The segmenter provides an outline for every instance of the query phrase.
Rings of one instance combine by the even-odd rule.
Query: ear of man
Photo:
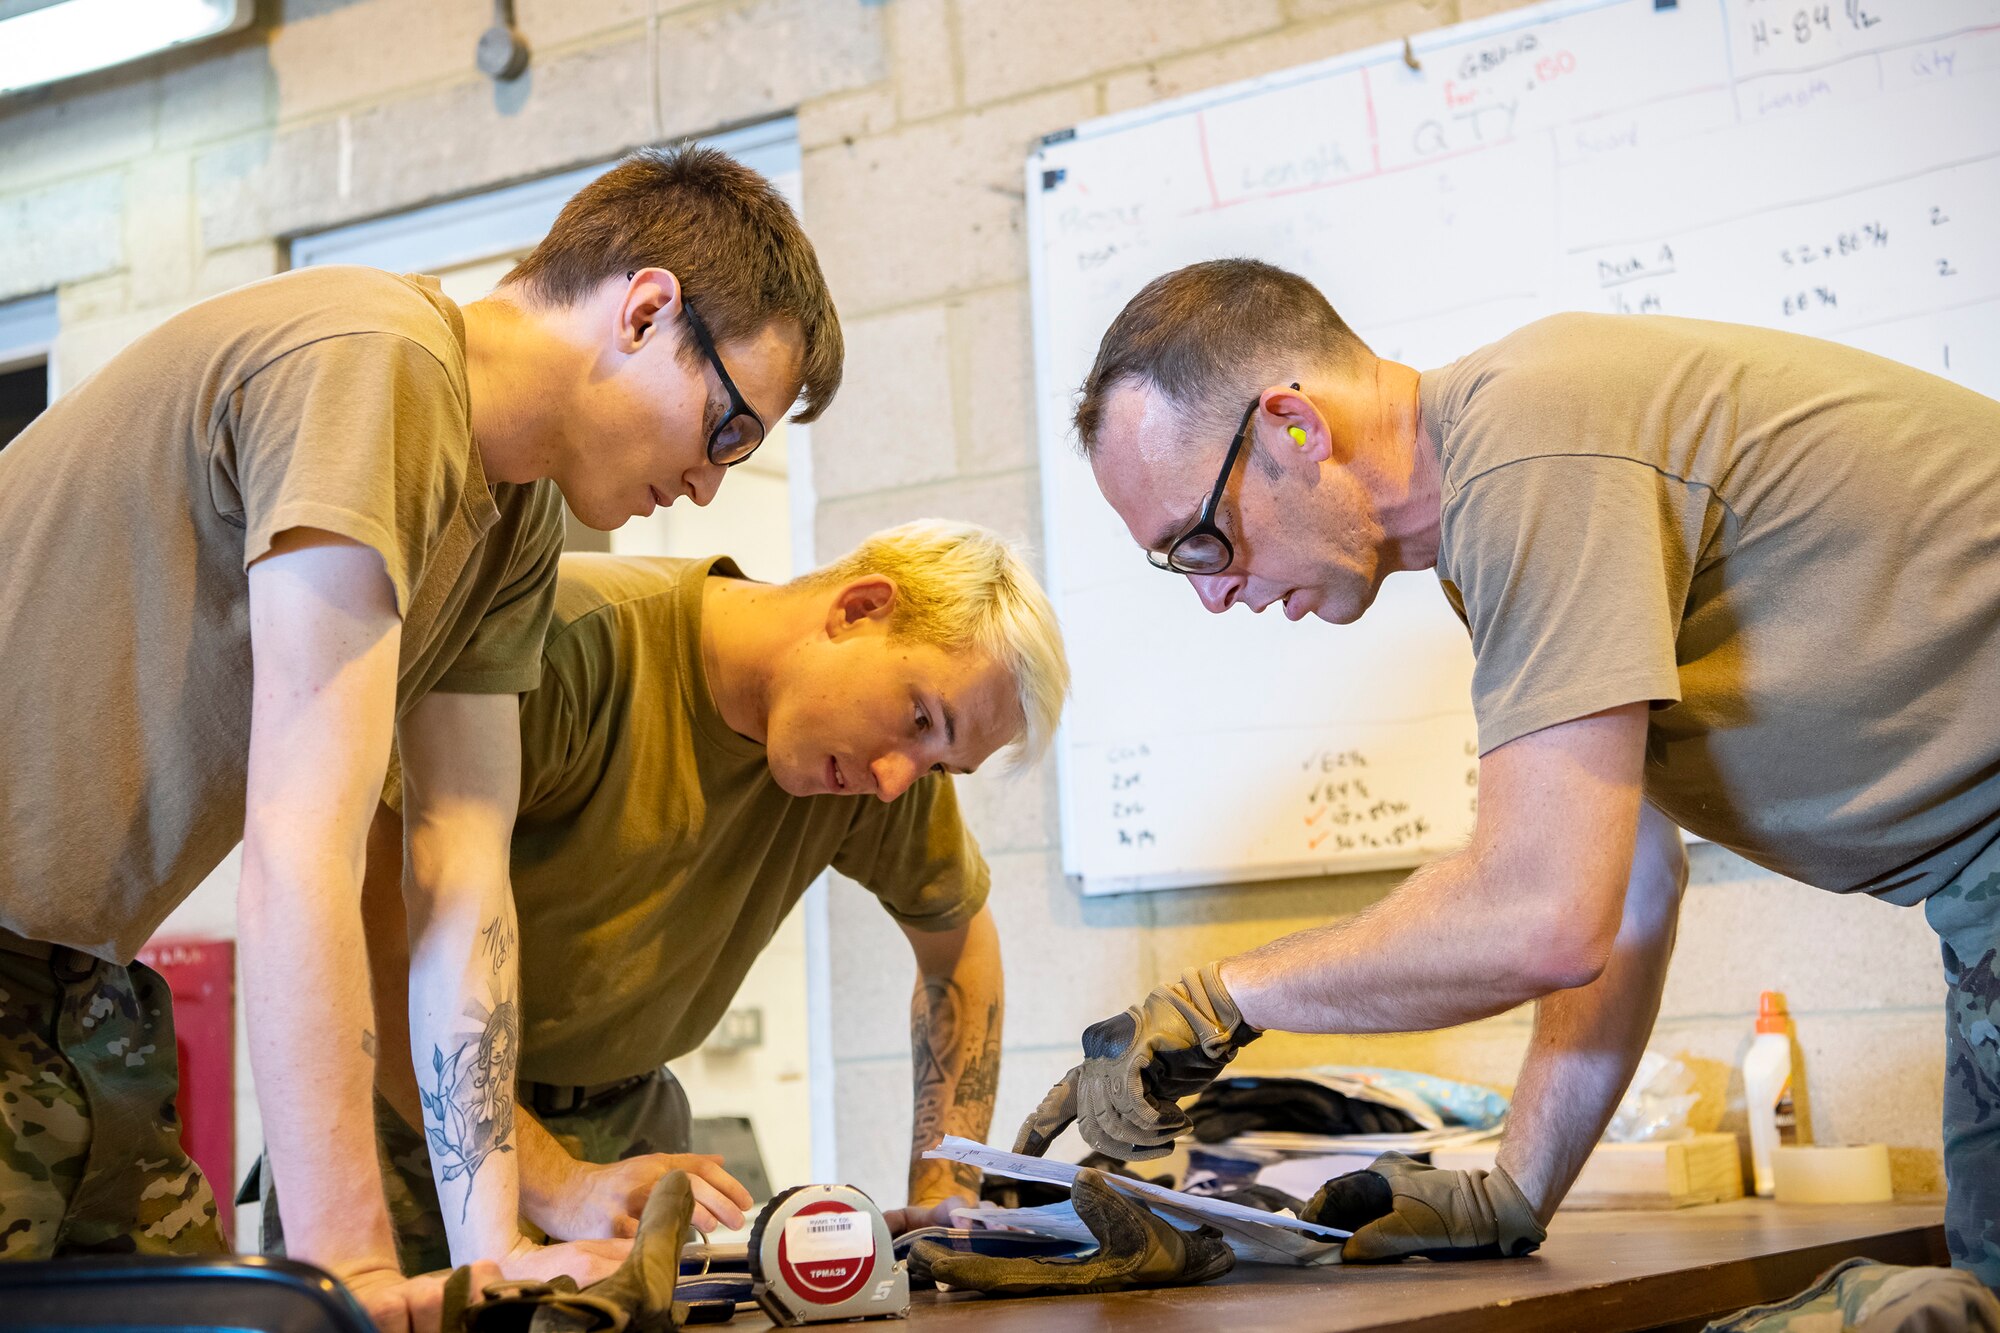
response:
[[[624,289],[615,308],[614,340],[619,350],[628,354],[636,352],[656,329],[669,326],[679,313],[682,294],[680,282],[674,273],[664,268],[646,268],[638,271],[625,280]],[[617,279],[606,279],[607,283],[615,283]]]
[[[897,589],[893,580],[883,575],[867,575],[849,582],[838,589],[829,608],[827,628],[830,637],[839,638],[863,629],[885,630],[895,608]]]
[[[1325,419],[1313,402],[1300,390],[1289,385],[1267,388],[1262,396],[1256,429],[1260,444],[1277,460],[1281,471],[1292,471],[1307,468],[1314,470],[1332,457],[1332,437]]]

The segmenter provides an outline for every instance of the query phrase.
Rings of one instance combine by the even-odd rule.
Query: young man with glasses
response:
[[[304,269],[210,299],[149,332],[29,425],[0,458],[0,706],[12,728],[0,799],[0,1087],[0,1257],[220,1250],[214,1198],[179,1143],[173,1027],[164,983],[133,959],[160,921],[242,840],[239,917],[247,1024],[271,1161],[286,1188],[295,1252],[340,1276],[386,1329],[434,1319],[435,1290],[403,1281],[380,1187],[351,1166],[372,1152],[368,1110],[376,1057],[360,956],[362,851],[393,738],[408,772],[412,994],[423,1061],[511,1062],[518,1001],[505,849],[518,792],[517,695],[535,685],[554,589],[563,504],[600,529],[686,496],[705,504],[723,473],[803,391],[802,417],[821,410],[840,382],[839,326],[809,243],[770,183],[717,152],[688,149],[636,155],[581,191],[494,296],[460,309],[430,281],[357,268]],[[566,1270],[588,1279],[618,1254],[525,1246],[519,1234],[511,1085],[459,1081],[441,1092],[460,1112],[439,1183],[452,1202],[452,1255],[529,1275]],[[708,326],[691,337],[693,292]]]
[[[1438,1029],[1537,1000],[1536,1024],[1495,1172],[1438,1172],[1394,1156],[1325,1190],[1316,1215],[1354,1229],[1349,1259],[1524,1253],[1534,1248],[1626,1086],[1656,1015],[1686,871],[1677,824],[1804,883],[1923,907],[1944,944],[1950,1072],[1946,1093],[1947,1235],[1954,1263],[2000,1284],[2000,712],[2000,404],[1942,379],[1844,346],[1761,329],[1659,317],[1556,315],[1429,373],[1376,358],[1304,279],[1254,261],[1228,259],[1168,273],[1137,295],[1106,333],[1075,418],[1100,489],[1155,565],[1183,574],[1211,612],[1242,604],[1345,624],[1364,614],[1388,572],[1433,569],[1471,635],[1480,750],[1478,823],[1469,849],[1426,866],[1375,909],[1198,969],[1085,1032],[1085,1058],[1022,1129],[1023,1147],[1039,1152],[1073,1117],[1091,1144],[1124,1157],[1155,1156],[1187,1123],[1172,1101],[1205,1085],[1260,1030],[1361,1033]]]
[[[1054,613],[1020,556],[992,532],[969,525],[924,521],[872,535],[846,557],[782,586],[747,581],[730,560],[565,555],[540,685],[521,700],[521,786],[510,857],[522,981],[519,1141],[524,1215],[564,1240],[631,1235],[653,1181],[678,1166],[693,1176],[699,1228],[742,1226],[750,1198],[716,1160],[688,1157],[688,1099],[663,1064],[694,1052],[723,1014],[750,967],[810,883],[830,866],[872,892],[905,934],[919,967],[911,1014],[915,1077],[908,1208],[891,1211],[893,1229],[944,1221],[949,1207],[977,1195],[977,1172],[920,1156],[945,1133],[986,1137],[998,1075],[1003,990],[998,939],[987,907],[988,869],[960,814],[952,781],[1010,745],[1030,762],[1052,737],[1069,677]],[[428,1079],[412,1082],[402,1012],[406,958],[400,794],[393,779],[370,838],[365,907],[384,1053],[377,1110],[383,1175],[407,1272],[446,1262],[446,1216],[431,1178],[438,1121]]]

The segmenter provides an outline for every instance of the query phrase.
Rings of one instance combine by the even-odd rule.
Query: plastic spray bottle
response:
[[[1802,1080],[1794,1067],[1790,1023],[1782,992],[1761,992],[1755,1036],[1742,1064],[1755,1189],[1758,1196],[1771,1197],[1775,1192],[1772,1163],[1773,1147],[1802,1142],[1794,1086]]]

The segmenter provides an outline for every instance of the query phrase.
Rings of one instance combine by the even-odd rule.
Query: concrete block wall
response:
[[[0,103],[0,297],[59,293],[58,380],[71,386],[138,333],[195,299],[279,270],[287,237],[606,158],[630,147],[796,111],[804,160],[805,215],[846,320],[851,350],[847,389],[813,435],[819,555],[832,556],[875,527],[926,514],[979,520],[1040,545],[1021,163],[1036,137],[1079,120],[1510,8],[1510,0],[521,0],[517,14],[535,55],[524,79],[498,88],[472,69],[472,47],[491,10],[482,0],[267,0],[257,28],[226,40]],[[1822,1136],[1890,1141],[1903,1189],[1936,1188],[1942,1041],[1936,950],[1918,914],[1817,894],[1700,848],[1658,1044],[1703,1059],[1706,1117],[1740,1116],[1740,1080],[1730,1080],[1760,987],[1792,990]],[[1051,769],[1013,779],[985,775],[964,784],[966,800],[992,861],[1011,992],[996,1137],[1001,1141],[1075,1055],[1077,1032],[1182,968],[1366,905],[1395,885],[1387,874],[1081,901],[1060,877]],[[900,1200],[908,1129],[907,951],[890,922],[858,891],[831,896],[837,1127],[842,1174],[887,1200]],[[1449,1033],[1375,1040],[1272,1038],[1251,1048],[1245,1067],[1364,1059],[1509,1084],[1527,1036],[1519,1013]]]

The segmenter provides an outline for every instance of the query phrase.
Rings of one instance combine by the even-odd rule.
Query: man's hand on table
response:
[[[571,1277],[583,1288],[608,1276],[624,1262],[631,1249],[631,1239],[598,1239],[546,1244],[538,1243],[524,1236],[517,1243],[512,1251],[498,1261],[501,1278],[512,1281],[547,1282],[564,1275]]]
[[[1014,1151],[1039,1157],[1072,1121],[1092,1149],[1127,1162],[1165,1156],[1174,1138],[1191,1127],[1177,1102],[1207,1086],[1258,1032],[1247,1024],[1219,978],[1217,963],[1185,973],[1180,981],[1157,988],[1136,1006],[1087,1028],[1082,1039],[1085,1060],[1059,1081],[1022,1127]]]
[[[1504,1169],[1462,1171],[1442,1170],[1423,1165],[1400,1153],[1383,1153],[1369,1169],[1339,1176],[1325,1183],[1300,1214],[1303,1219],[1354,1232],[1341,1251],[1343,1262],[1380,1262],[1416,1256],[1439,1260],[1516,1257],[1533,1252],[1547,1236],[1534,1209]]]
[[[444,1288],[452,1269],[406,1278],[392,1266],[338,1274],[346,1288],[381,1333],[459,1333],[440,1329]],[[500,1266],[489,1260],[472,1265],[473,1291],[482,1290],[486,1285],[504,1280]]]
[[[696,1202],[691,1224],[704,1235],[720,1227],[734,1230],[746,1225],[745,1211],[753,1202],[749,1192],[722,1167],[720,1156],[705,1154],[670,1154],[652,1153],[602,1165],[575,1161],[570,1179],[551,1204],[529,1218],[555,1239],[582,1241],[628,1238],[636,1235],[639,1217],[656,1181],[676,1168],[687,1172]]]
[[[892,1238],[907,1232],[930,1226],[951,1227],[953,1223],[950,1214],[953,1209],[976,1207],[977,1200],[963,1193],[957,1193],[938,1200],[926,1201],[913,1200],[904,1208],[885,1210],[884,1218]]]
[[[337,1274],[380,1333],[460,1333],[441,1327],[445,1286],[455,1270],[445,1269],[408,1278],[392,1267],[378,1267]],[[630,1240],[604,1240],[548,1245],[537,1244],[523,1237],[514,1250],[500,1261],[481,1260],[470,1265],[470,1291],[476,1294],[501,1281],[545,1282],[566,1274],[585,1287],[613,1273],[630,1252]]]

